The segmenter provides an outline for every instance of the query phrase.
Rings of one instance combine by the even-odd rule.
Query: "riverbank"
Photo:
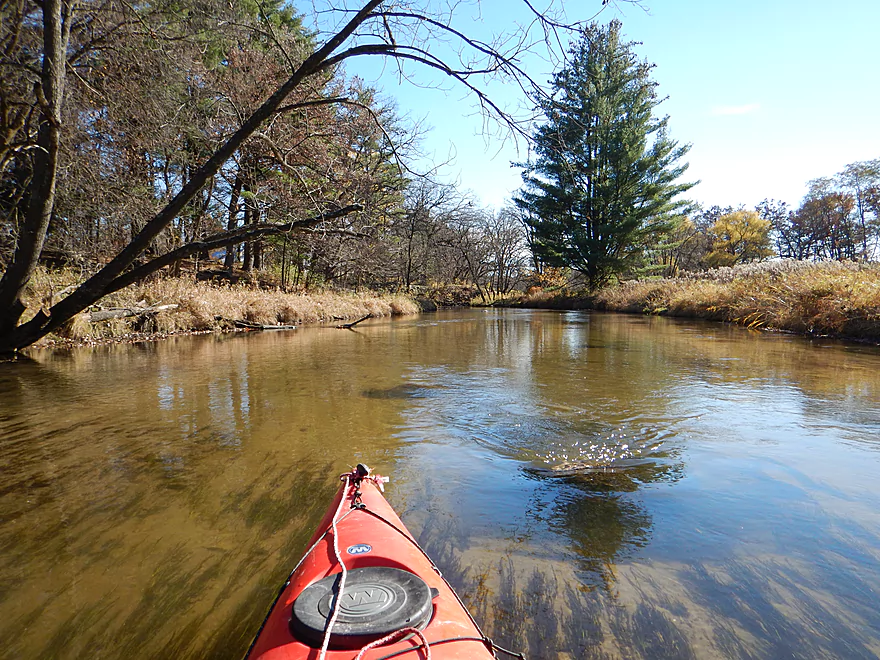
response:
[[[627,282],[602,289],[592,295],[539,292],[522,298],[514,304],[525,308],[589,309],[707,319],[734,323],[755,329],[783,331],[814,336],[828,336],[880,343],[880,265],[843,262],[803,262],[786,260],[715,269],[680,277]]]
[[[400,294],[334,292],[330,291],[288,293],[276,288],[267,288],[249,284],[218,284],[182,277],[162,279],[126,288],[101,300],[100,305],[78,315],[59,332],[44,339],[35,347],[154,340],[176,335],[241,330],[237,325],[266,326],[318,325],[356,320],[366,316],[383,317],[417,314],[422,309],[413,297]],[[47,307],[62,297],[67,289],[75,284],[77,275],[69,271],[41,272],[33,279],[27,302],[29,309]],[[116,310],[140,312],[130,316],[105,318]]]

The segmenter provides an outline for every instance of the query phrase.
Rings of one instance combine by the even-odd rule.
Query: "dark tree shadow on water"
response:
[[[861,660],[877,658],[880,647],[880,611],[877,607],[878,576],[876,572],[840,571],[832,562],[820,561],[810,564],[809,570],[784,560],[775,561],[755,557],[746,561],[734,560],[712,569],[702,565],[692,566],[682,572],[680,578],[690,600],[710,614],[715,623],[713,630],[715,643],[730,658],[843,658]]]
[[[108,658],[241,659],[291,569],[296,564],[338,485],[329,466],[300,461],[295,472],[285,465],[269,463],[208,508],[193,506],[209,534],[200,544],[186,534],[176,543],[173,526],[169,525],[165,538],[149,538],[149,550],[133,542],[105,546],[104,537],[114,538],[112,529],[90,530],[64,551],[71,565],[80,566],[79,574],[64,575],[65,580],[44,584],[53,591],[50,598],[36,607],[20,608],[17,617],[0,622],[0,658]],[[104,567],[116,560],[117,586],[105,588]],[[126,552],[136,553],[139,564],[120,556]],[[132,507],[131,515],[136,516],[142,511],[128,502],[119,503]],[[71,501],[71,521],[80,518]],[[147,507],[153,513],[157,506],[154,502]]]
[[[456,546],[453,522],[444,528],[436,524],[429,533],[420,535],[420,542],[434,559],[487,635],[502,647],[525,654],[530,660],[554,660],[561,658],[600,660],[631,658],[689,659],[696,657],[686,637],[671,620],[665,608],[646,603],[634,609],[621,606],[604,586],[590,587],[570,575],[561,578],[552,566],[536,566],[530,561],[525,569],[516,555],[506,554],[497,559],[478,563],[465,563],[463,556],[467,548]]]
[[[758,659],[805,660],[833,658],[863,660],[880,657],[880,607],[876,606],[880,585],[879,535],[863,521],[830,516],[809,523],[824,537],[811,548],[786,547],[787,530],[779,530],[778,544],[738,545],[742,553],[719,553],[722,558],[695,557],[691,554],[652,555],[649,550],[656,523],[640,489],[647,483],[672,483],[682,476],[685,466],[673,457],[607,469],[590,468],[572,473],[530,470],[526,473],[535,484],[535,506],[529,506],[529,535],[487,539],[471,538],[456,519],[428,519],[419,538],[488,635],[503,647],[522,652],[531,660],[625,660]],[[541,538],[553,539],[547,548],[542,547]],[[749,547],[761,549],[761,553],[748,554]]]

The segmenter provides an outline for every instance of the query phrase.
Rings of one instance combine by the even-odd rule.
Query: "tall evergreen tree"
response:
[[[645,250],[662,233],[669,230],[687,203],[677,198],[695,184],[676,182],[688,165],[678,163],[690,148],[667,137],[668,117],[654,117],[654,108],[662,102],[649,75],[653,65],[638,59],[631,43],[622,41],[620,21],[613,21],[606,26],[595,22],[583,30],[578,41],[572,45],[567,65],[552,78],[552,96],[537,103],[547,119],[535,132],[535,157],[523,166],[524,185],[515,201],[527,213],[534,232],[536,256],[551,266],[567,266],[585,275],[591,290],[603,284],[614,274],[625,272],[641,262]]]

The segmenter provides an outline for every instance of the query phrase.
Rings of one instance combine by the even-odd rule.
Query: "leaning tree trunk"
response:
[[[38,263],[54,208],[61,133],[61,110],[64,94],[66,66],[66,54],[69,31],[70,16],[63,16],[65,9],[62,0],[43,0],[43,28],[44,54],[40,84],[34,87],[41,113],[36,148],[30,151],[33,170],[28,192],[29,198],[25,215],[20,225],[18,240],[12,261],[0,281],[0,336],[13,332],[26,309],[22,297]]]

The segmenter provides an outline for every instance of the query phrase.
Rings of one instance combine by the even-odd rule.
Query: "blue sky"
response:
[[[834,174],[850,162],[880,158],[880,86],[877,81],[880,58],[880,0],[849,0],[845,3],[826,0],[644,0],[642,8],[622,3],[601,13],[598,20],[622,19],[626,38],[639,42],[638,55],[657,65],[653,72],[661,95],[670,97],[658,109],[670,116],[671,137],[690,144],[688,179],[702,181],[688,195],[705,205],[753,205],[767,197],[798,204],[810,179]],[[392,69],[364,58],[346,65],[349,73],[360,75],[396,101],[399,110],[432,126],[423,148],[439,162],[453,154],[455,161],[444,169],[445,178],[473,191],[483,204],[500,207],[520,185],[519,171],[509,164],[525,157],[524,147],[486,134],[472,102],[461,89],[443,83],[445,90],[426,89],[399,82]],[[512,22],[526,18],[525,5],[517,0],[483,0],[479,16],[471,7],[463,26],[483,36],[511,28]],[[590,18],[600,7],[599,0],[572,0],[564,4],[571,18]],[[515,104],[519,99],[513,88],[496,86],[490,90],[502,103]],[[527,61],[531,74],[543,81],[549,77],[549,65],[537,59]],[[417,73],[423,83],[431,84],[431,76]]]

